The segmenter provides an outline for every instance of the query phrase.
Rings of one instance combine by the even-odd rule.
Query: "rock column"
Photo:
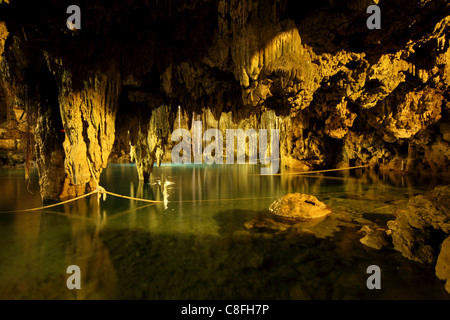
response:
[[[65,156],[64,166],[65,174],[63,189],[59,198],[62,200],[79,196],[96,188],[96,183],[99,179],[102,171],[107,165],[107,161],[115,140],[115,124],[120,86],[120,75],[113,67],[106,72],[96,71],[80,76],[76,69],[72,70],[60,64],[49,62],[49,67],[53,70],[58,83],[60,111],[65,134],[63,145]]]

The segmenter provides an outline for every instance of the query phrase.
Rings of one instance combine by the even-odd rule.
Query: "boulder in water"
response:
[[[331,209],[321,202],[315,197],[311,195],[296,193],[290,193],[272,203],[269,209],[274,215],[285,219],[303,221],[308,221],[314,219],[323,218],[331,213]]]
[[[380,229],[374,230],[370,229],[367,225],[362,227],[361,231],[367,234],[364,237],[360,239],[360,242],[365,245],[374,249],[379,250],[390,246],[390,237],[389,239],[390,229],[386,230]]]

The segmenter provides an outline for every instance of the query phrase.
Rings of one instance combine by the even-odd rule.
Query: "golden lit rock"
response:
[[[306,221],[314,219],[323,218],[331,213],[331,209],[327,207],[324,203],[319,201],[316,197],[309,195],[296,193],[294,194],[289,194],[275,201],[268,209],[275,215],[282,218],[302,221]]]

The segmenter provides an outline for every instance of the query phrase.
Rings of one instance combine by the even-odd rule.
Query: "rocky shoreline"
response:
[[[376,225],[374,230],[365,224],[358,232],[360,242],[366,246],[376,250],[382,250],[392,248],[399,252],[407,259],[421,263],[435,266],[436,274],[438,278],[446,282],[445,288],[450,294],[450,185],[436,187],[430,191],[412,198],[407,202],[405,209],[399,209],[392,213],[396,220],[390,220],[384,225]],[[246,222],[243,227],[248,230],[256,230],[263,233],[283,235],[288,238],[294,239],[298,237],[302,239],[308,236],[315,238],[316,234],[314,227],[323,222],[325,217],[331,213],[331,209],[311,195],[289,194],[273,202],[270,209],[274,217],[266,216],[259,217]],[[338,212],[335,218],[335,226],[331,223],[331,231],[346,220],[351,225],[357,221],[350,217],[348,213]],[[321,210],[322,214],[318,215],[317,210]]]

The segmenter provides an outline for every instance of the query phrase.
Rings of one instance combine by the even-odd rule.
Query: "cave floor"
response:
[[[450,299],[442,281],[436,278],[433,267],[409,261],[392,248],[376,250],[360,244],[361,227],[385,228],[387,221],[395,219],[394,211],[405,207],[408,199],[431,189],[441,182],[435,179],[357,171],[313,176],[260,176],[258,166],[243,165],[221,166],[164,164],[159,168],[155,168],[149,184],[139,183],[134,165],[111,165],[103,172],[100,184],[111,192],[142,198],[162,200],[167,202],[153,205],[109,196],[98,204],[95,196],[41,212],[0,214],[0,299]],[[334,212],[318,224],[305,223],[296,227],[296,231],[268,228],[246,229],[246,221],[269,215],[268,207],[275,199],[291,192],[312,194],[332,208]],[[0,211],[41,207],[36,171],[32,175],[32,183],[26,188],[23,170],[0,170]],[[67,269],[71,265],[79,265],[81,272],[81,290],[70,290],[66,287]],[[366,285],[369,265],[378,265],[381,271],[381,290],[369,290]]]

